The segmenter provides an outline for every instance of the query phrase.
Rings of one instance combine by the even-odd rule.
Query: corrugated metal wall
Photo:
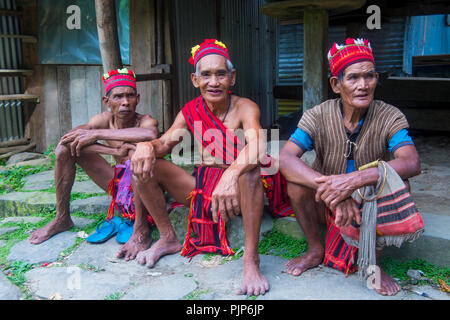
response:
[[[405,18],[392,18],[387,21],[383,21],[380,30],[369,30],[364,26],[361,31],[361,37],[367,38],[371,43],[375,59],[377,71],[398,74],[401,72],[403,61],[403,47],[405,27]],[[303,61],[303,25],[283,25],[279,27],[278,48],[278,56],[277,85],[301,85],[302,81]],[[330,48],[334,41],[340,44],[344,43],[346,36],[346,31],[345,26],[329,26],[328,45]]]
[[[259,13],[259,7],[265,2],[261,0],[232,0],[222,1],[200,0],[176,0],[175,4],[176,28],[176,43],[179,96],[182,104],[198,95],[198,91],[194,89],[190,81],[190,74],[193,68],[188,62],[190,50],[194,45],[200,43],[206,38],[218,38],[227,45],[233,63],[237,71],[237,78],[236,85],[232,90],[237,94],[255,101],[261,109],[261,122],[263,126],[269,126],[275,118],[274,108],[273,89],[276,60],[276,34],[277,20]]]
[[[394,75],[400,75],[402,71],[403,63],[404,42],[405,32],[405,22],[406,18],[402,17],[392,18],[385,22],[382,21],[380,30],[369,30],[364,27],[361,36],[370,40],[372,46],[377,72],[385,72]]]
[[[190,75],[193,71],[193,67],[188,61],[192,47],[197,44],[202,42],[206,38],[217,38],[216,21],[216,1],[208,0],[174,0],[175,30],[175,50],[176,54],[177,74],[179,100],[181,105],[177,107],[179,111],[186,102],[191,100],[198,95],[198,91],[193,86],[190,79]]]
[[[0,101],[0,141],[15,140],[23,137],[24,133],[24,106],[23,102],[16,100]],[[0,69],[20,69],[22,66],[22,44],[20,39],[3,37],[0,40]],[[16,76],[12,77],[0,77],[0,95],[18,94],[23,93],[23,85],[21,77]],[[20,34],[20,25],[19,16],[3,15],[0,18],[0,34]],[[17,10],[15,0],[0,0],[0,9],[5,10]]]
[[[403,71],[408,74],[413,74],[412,57],[415,56],[438,55],[450,54],[450,26],[446,24],[447,15],[428,15],[426,16],[419,16],[409,17],[406,22],[405,49],[403,67]]]

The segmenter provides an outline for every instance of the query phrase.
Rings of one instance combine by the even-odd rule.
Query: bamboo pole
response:
[[[115,1],[113,0],[95,0],[95,7],[100,51],[102,60],[103,70],[106,73],[113,69],[123,68],[118,37]]]
[[[328,34],[328,14],[326,10],[304,10],[304,40],[303,91],[303,112],[326,100],[328,88],[327,85],[327,61],[326,57]]]

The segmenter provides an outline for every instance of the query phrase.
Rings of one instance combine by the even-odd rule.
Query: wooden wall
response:
[[[102,105],[101,100],[103,87],[101,82],[102,66],[74,66],[52,65],[35,65],[33,68],[33,75],[29,80],[27,88],[27,93],[38,95],[40,100],[29,122],[30,137],[37,143],[37,151],[44,152],[50,144],[57,143],[60,137],[72,128],[88,122],[91,117],[96,114],[102,112]]]
[[[101,100],[104,88],[101,79],[103,72],[101,65],[43,65],[38,63],[38,44],[23,51],[27,66],[33,69],[33,75],[27,79],[26,88],[26,93],[39,95],[40,103],[36,105],[28,123],[26,134],[36,143],[38,152],[44,152],[50,144],[57,143],[62,135],[74,127],[88,122],[92,116],[105,110]],[[172,60],[171,29],[169,15],[169,6],[160,0],[130,0],[130,43],[131,65],[126,67],[130,68],[137,74],[146,74],[159,71],[162,64],[171,64]],[[140,103],[137,108],[138,113],[148,113],[158,120],[160,132],[166,130],[173,120],[171,86],[169,81],[156,80],[138,82],[137,87],[141,97]],[[23,0],[21,6],[24,13],[25,26],[24,34],[33,34],[37,36],[38,30],[37,7],[37,0]]]

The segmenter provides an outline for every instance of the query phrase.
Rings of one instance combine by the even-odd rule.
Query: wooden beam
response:
[[[0,95],[0,101],[17,100],[28,102],[34,102],[39,103],[39,96],[35,95],[25,94],[12,94],[8,95]]]
[[[23,152],[28,151],[36,147],[36,145],[35,143],[31,143],[31,144],[19,147],[18,147],[13,151],[11,151],[7,153],[0,155],[0,159],[8,158],[15,154]]]
[[[172,74],[158,73],[151,73],[149,74],[136,74],[136,81],[138,82],[143,81],[162,80],[170,80],[174,77],[173,76]]]
[[[326,56],[328,36],[328,13],[324,10],[305,10],[304,15],[304,42],[303,46],[304,50],[303,77],[303,112],[326,100],[328,95],[327,78],[327,61]]]
[[[36,37],[35,36],[27,35],[8,34],[0,34],[0,38],[8,38],[19,39],[23,41],[21,42],[28,43],[37,43],[38,41]]]
[[[0,16],[22,16],[22,11],[10,10],[5,9],[1,9],[0,12]]]
[[[115,2],[114,0],[95,0],[95,5],[97,24],[100,51],[101,55],[104,73],[106,73],[113,69],[123,68],[121,57],[118,35]]]
[[[23,138],[21,139],[8,141],[2,142],[0,142],[0,148],[5,148],[9,147],[22,145],[27,144],[31,141],[27,138]]]
[[[0,69],[0,76],[19,76],[23,75],[24,76],[28,76],[33,74],[33,71],[30,69]]]

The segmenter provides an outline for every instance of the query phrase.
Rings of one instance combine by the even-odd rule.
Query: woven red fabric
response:
[[[228,50],[224,44],[220,42],[215,39],[205,39],[204,42],[197,46],[192,49],[192,54],[189,60],[190,63],[195,66],[201,58],[207,55],[212,54],[216,54],[220,55],[224,57],[231,62],[229,55]]]
[[[227,243],[225,227],[221,218],[218,224],[212,223],[211,212],[211,196],[214,189],[225,169],[198,167],[196,171],[196,189],[192,192],[188,228],[182,255],[191,257],[203,251],[210,252],[218,252],[224,254],[233,254]],[[183,108],[182,112],[190,130],[193,134],[212,155],[225,163],[230,164],[236,159],[243,146],[236,135],[225,127],[221,121],[210,111],[201,95],[186,104]],[[294,214],[287,195],[287,183],[279,171],[274,176],[263,175],[262,179],[272,215],[279,217],[288,216]]]
[[[386,195],[377,199],[377,223],[376,227],[377,235],[382,236],[394,236],[408,234],[412,234],[421,229],[424,228],[424,223],[407,187],[405,187],[397,191],[392,194]],[[350,226],[341,228],[341,233],[358,241],[360,232],[358,227],[351,225]],[[356,201],[361,208],[362,204]]]
[[[334,224],[335,216],[331,214],[330,210],[326,208],[327,225],[327,229],[325,241],[325,252],[323,264],[326,266],[333,268],[345,273],[348,275],[349,273],[353,273],[357,271],[356,259],[355,257],[359,248],[354,247],[346,243],[342,236],[338,227]]]
[[[105,96],[111,90],[115,87],[122,86],[128,86],[134,88],[136,91],[136,78],[134,72],[131,70],[125,68],[123,69],[111,70],[109,73],[105,74],[102,78],[104,84],[105,90]]]
[[[371,46],[367,39],[357,39],[347,38],[345,45],[339,45],[334,42],[328,53],[328,59],[331,72],[333,76],[337,76],[341,74],[346,68],[352,64],[364,61],[369,61],[375,64]]]

